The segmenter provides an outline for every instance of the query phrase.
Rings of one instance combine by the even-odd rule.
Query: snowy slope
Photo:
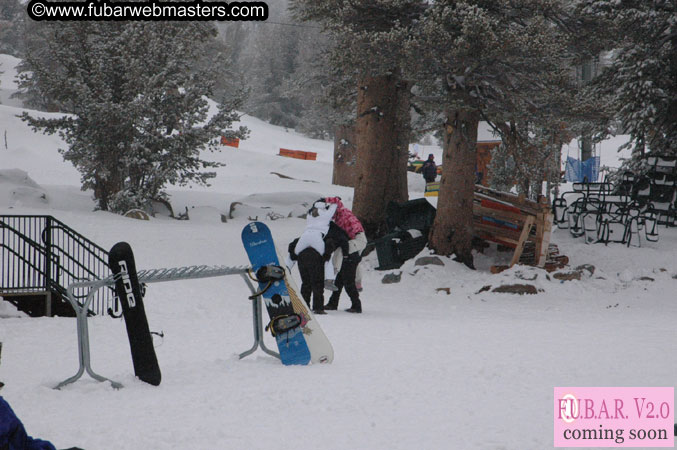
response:
[[[165,332],[156,349],[163,373],[162,385],[153,387],[134,379],[123,320],[95,316],[89,320],[93,370],[126,385],[118,391],[87,376],[57,392],[51,387],[74,374],[78,366],[75,319],[63,318],[0,318],[0,340],[3,344],[0,378],[6,385],[0,392],[24,422],[30,434],[53,441],[58,448],[77,446],[90,450],[199,449],[265,449],[287,447],[298,449],[551,449],[553,386],[675,386],[677,322],[677,230],[661,228],[661,241],[638,248],[582,244],[563,231],[554,231],[553,239],[575,264],[594,263],[595,274],[580,281],[558,282],[537,269],[514,268],[499,275],[470,270],[444,257],[445,267],[404,265],[400,284],[383,285],[374,254],[366,257],[362,316],[337,311],[318,318],[337,354],[332,366],[287,367],[261,352],[239,361],[236,355],[250,347],[253,340],[248,290],[239,276],[148,285],[146,307],[151,329]],[[79,174],[58,156],[59,138],[35,134],[15,117],[20,108],[0,105],[0,131],[8,129],[9,150],[0,150],[0,214],[52,214],[107,249],[122,239],[133,245],[139,269],[200,264],[242,265],[248,261],[239,239],[248,214],[223,223],[210,220],[177,221],[160,218],[142,221],[95,211],[88,193],[79,192]],[[232,200],[256,206],[293,207],[311,197],[337,194],[350,201],[353,190],[331,185],[331,143],[312,140],[245,116],[242,123],[252,128],[252,136],[237,149],[225,148],[209,157],[225,162],[211,188],[171,188],[174,210],[200,205],[227,212]],[[539,295],[517,296],[478,291],[486,285],[520,282],[534,277]],[[302,233],[303,219],[267,220],[280,246]],[[275,156],[279,147],[317,151],[319,161],[299,161]],[[422,194],[422,179],[411,176],[412,198]],[[492,260],[478,254],[478,266],[487,267]],[[283,179],[269,172],[279,172],[298,180]],[[274,349],[274,340],[266,334],[266,345]],[[344,294],[340,307],[350,306]]]

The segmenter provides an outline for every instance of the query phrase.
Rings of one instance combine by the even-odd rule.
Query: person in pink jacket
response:
[[[361,253],[365,248],[367,244],[367,239],[362,225],[357,217],[347,208],[342,203],[340,197],[331,197],[323,199],[327,204],[336,204],[337,208],[332,220],[349,235],[349,255],[343,255],[340,249],[335,252],[336,257],[335,266],[339,271],[335,281],[335,286],[339,289],[331,295],[329,303],[325,306],[325,310],[334,310],[338,309],[339,298],[342,287],[344,287],[350,298],[352,303],[351,307],[346,311],[353,313],[361,313],[362,309],[361,302],[356,284],[356,276],[359,263],[361,259]]]

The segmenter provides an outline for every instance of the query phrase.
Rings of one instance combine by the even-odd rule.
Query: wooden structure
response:
[[[225,136],[221,136],[221,144],[224,145],[236,148],[239,148],[239,142],[240,142],[239,138],[229,138]]]
[[[312,152],[280,148],[279,153],[280,156],[288,157],[297,159],[308,160],[316,160],[317,156],[317,152]]]
[[[516,264],[520,259],[527,243],[533,243],[534,249],[533,264],[544,268],[548,255],[551,230],[553,218],[548,203],[528,200],[522,196],[492,190],[476,184],[473,208],[474,224],[474,232],[476,237],[515,249],[509,266]]]
[[[528,200],[521,196],[493,190],[478,184],[475,188],[473,209],[474,221],[474,232],[476,237],[515,249],[510,266],[520,261],[526,243],[532,243],[535,247],[532,260],[534,265],[543,267],[548,257],[548,251],[553,218],[549,205]],[[434,182],[426,184],[425,197],[438,196],[440,183]]]

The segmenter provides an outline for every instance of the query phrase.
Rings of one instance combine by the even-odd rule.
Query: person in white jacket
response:
[[[326,203],[318,201],[314,203],[312,208],[309,210],[306,221],[306,226],[294,249],[294,253],[298,256],[305,248],[311,247],[317,251],[320,255],[324,255],[325,249],[325,245],[324,238],[328,232],[330,224],[337,208],[337,204]],[[333,282],[335,278],[334,266],[330,257],[324,264],[324,269],[325,287],[330,290],[335,291],[337,289]],[[290,268],[294,266],[294,262],[289,254],[286,259],[286,265]]]

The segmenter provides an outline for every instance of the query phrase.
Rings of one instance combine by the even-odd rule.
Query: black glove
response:
[[[297,238],[289,244],[288,249],[289,254],[292,261],[297,261],[298,257],[295,252],[295,248],[297,244],[299,239]]]
[[[347,258],[347,261],[355,263],[359,263],[361,260],[362,259],[359,253],[360,252],[352,252],[354,253],[350,253]]]

